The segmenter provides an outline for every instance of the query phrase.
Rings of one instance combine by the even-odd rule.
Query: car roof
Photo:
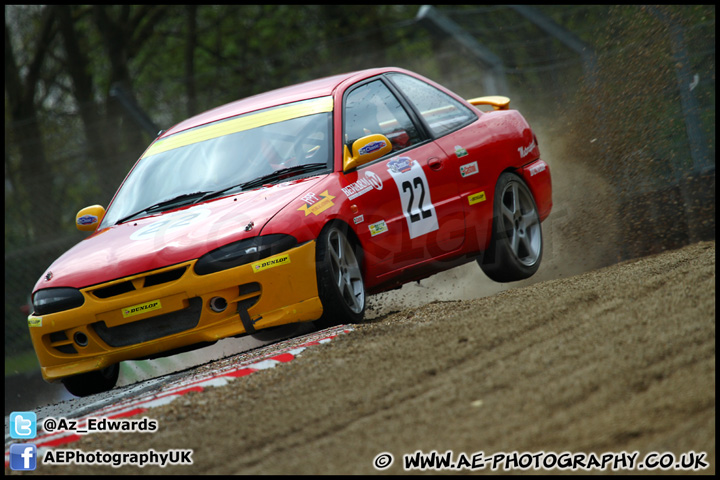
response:
[[[403,71],[405,70],[389,67],[362,70],[326,77],[297,84],[258,94],[217,107],[185,120],[162,133],[162,138],[185,130],[217,121],[234,116],[270,107],[308,99],[331,95],[340,85],[350,81],[352,82],[379,74],[391,71]]]

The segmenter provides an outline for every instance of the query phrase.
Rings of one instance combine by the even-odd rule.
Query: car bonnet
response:
[[[42,276],[32,291],[43,288],[62,287],[82,288],[195,259],[212,250],[232,242],[258,235],[269,220],[282,209],[318,182],[323,177],[312,177],[254,190],[112,226],[96,232],[70,249],[55,261]]]

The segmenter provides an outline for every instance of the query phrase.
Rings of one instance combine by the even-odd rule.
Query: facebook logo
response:
[[[37,449],[35,444],[12,444],[9,451],[10,461],[10,466],[11,470],[27,471],[36,469],[37,459]]]
[[[11,438],[20,439],[31,439],[36,437],[36,414],[33,412],[12,412],[10,416],[10,422],[9,427]]]

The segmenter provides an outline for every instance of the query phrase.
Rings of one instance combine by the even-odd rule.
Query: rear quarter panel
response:
[[[479,111],[479,120],[436,141],[450,159],[455,159],[459,166],[456,174],[460,187],[461,203],[465,211],[468,234],[465,250],[469,253],[483,251],[488,247],[491,235],[495,186],[500,175],[505,171],[513,171],[521,175],[529,186],[538,204],[538,208],[548,213],[551,205],[549,199],[549,169],[545,163],[544,175],[531,175],[529,170],[526,175],[524,167],[539,159],[540,154],[534,133],[522,115],[517,110],[501,110],[484,113]]]
[[[518,111],[511,110],[486,113],[484,117],[490,122],[490,127],[495,133],[495,139],[498,150],[498,162],[496,172],[498,177],[504,171],[513,171],[523,178],[532,193],[536,203],[541,221],[548,217],[552,207],[552,191],[549,165],[540,158],[540,152],[537,138],[526,120]]]
[[[549,215],[552,208],[552,185],[549,167],[545,161],[538,158],[537,160],[523,167],[522,172],[522,176],[530,189],[536,202],[539,216],[541,221],[545,220]]]

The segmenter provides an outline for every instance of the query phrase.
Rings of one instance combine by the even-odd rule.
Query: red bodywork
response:
[[[503,171],[517,172],[531,188],[542,221],[549,215],[552,205],[549,167],[540,158],[535,136],[522,115],[514,110],[482,112],[440,85],[402,69],[382,68],[331,77],[285,88],[224,105],[182,122],[162,134],[157,141],[182,131],[248,112],[301,100],[331,95],[334,100],[334,150],[335,172],[232,195],[150,216],[97,231],[58,259],[36,284],[35,289],[54,287],[85,287],[197,258],[222,245],[248,237],[276,233],[290,233],[301,243],[315,239],[327,222],[338,220],[350,226],[362,248],[364,281],[369,293],[376,293],[469,261],[488,247],[491,233],[495,182]],[[400,193],[387,165],[397,157],[384,158],[346,173],[342,172],[343,150],[343,97],[347,89],[358,82],[387,72],[400,72],[423,80],[463,103],[477,113],[477,120],[461,129],[421,145],[401,155],[415,161],[422,168],[439,224],[437,229],[411,238]],[[319,201],[331,204],[319,214],[309,213],[301,207]],[[469,165],[472,174],[463,177],[460,170]],[[459,158],[455,147],[460,146],[468,153]],[[250,223],[254,224],[250,231],[243,228]]]

